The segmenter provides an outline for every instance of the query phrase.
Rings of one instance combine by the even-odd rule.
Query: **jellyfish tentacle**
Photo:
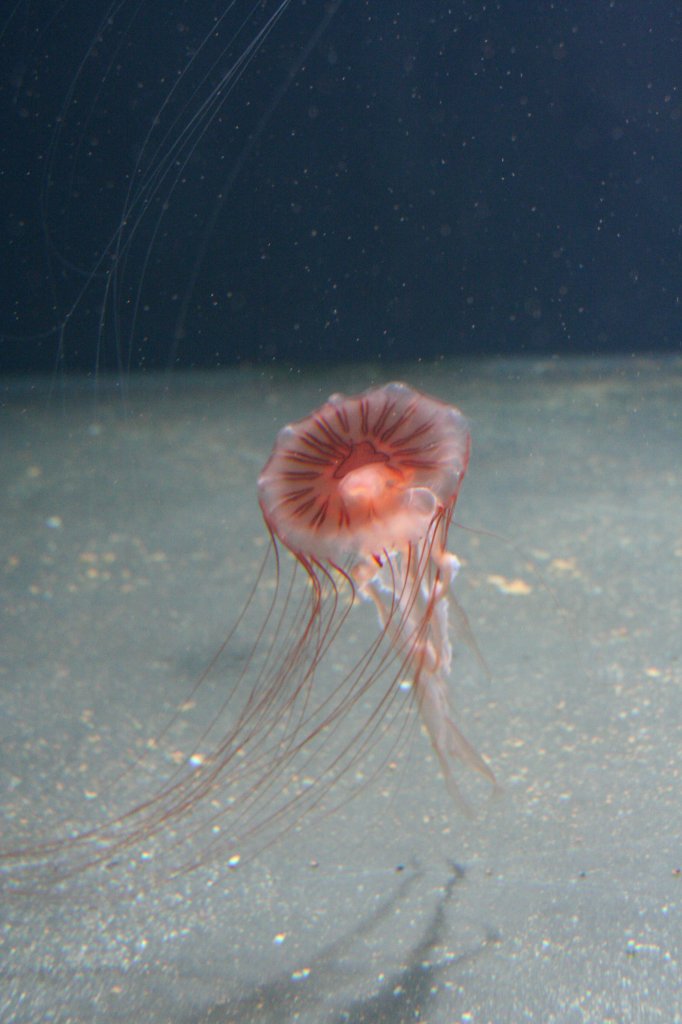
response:
[[[458,760],[484,777],[496,787],[496,780],[491,768],[457,726],[450,699],[447,678],[451,669],[452,649],[449,637],[449,607],[455,607],[455,633],[460,638],[475,643],[463,611],[451,595],[451,587],[460,566],[459,560],[436,541],[429,547],[428,537],[419,545],[412,545],[407,552],[385,552],[381,562],[368,560],[357,563],[353,573],[360,595],[374,603],[382,630],[403,660],[406,672],[411,678],[418,710],[438,760],[448,793],[462,811],[470,817],[472,812],[455,779],[452,761]]]
[[[471,809],[461,792],[453,774],[452,760],[457,759],[486,778],[493,786],[497,786],[496,780],[491,768],[457,726],[452,715],[447,684],[440,674],[421,671],[415,683],[415,690],[418,709],[436,755],[449,793],[466,815],[471,815]]]

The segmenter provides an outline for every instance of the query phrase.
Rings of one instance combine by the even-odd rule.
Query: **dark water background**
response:
[[[26,371],[104,367],[214,366],[249,361],[291,366],[362,359],[679,350],[682,210],[679,155],[682,145],[682,102],[679,67],[682,15],[680,4],[595,3],[380,3],[352,0],[337,4],[291,2],[231,93],[224,76],[279,4],[127,2],[16,4],[0,38],[1,204],[4,229],[0,323],[3,368]],[[82,289],[86,289],[59,351],[54,334],[36,338],[61,323]],[[103,326],[99,325],[106,274],[117,279]],[[113,241],[126,206],[131,219],[118,254]]]

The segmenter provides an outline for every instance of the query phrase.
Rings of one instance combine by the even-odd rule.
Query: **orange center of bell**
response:
[[[390,461],[390,456],[377,450],[371,442],[363,441],[357,444],[351,444],[345,456],[338,464],[333,473],[333,478],[342,479],[348,474],[367,465],[375,463],[386,463]]]

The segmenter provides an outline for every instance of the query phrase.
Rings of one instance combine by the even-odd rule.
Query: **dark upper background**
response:
[[[238,82],[224,78],[280,2],[168,0],[67,0],[21,0],[0,23],[0,70],[2,263],[0,267],[0,369],[18,371],[231,364],[266,360],[293,367],[310,361],[571,352],[585,354],[680,349],[682,304],[682,4],[627,0],[481,2],[476,0],[345,0],[336,9],[322,0],[292,0]]]

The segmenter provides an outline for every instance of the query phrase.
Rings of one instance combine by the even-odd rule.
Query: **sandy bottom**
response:
[[[294,779],[270,780],[268,809],[284,808],[261,851],[247,830],[230,841],[230,770],[225,771],[221,799],[189,828],[181,822],[64,883],[46,887],[30,866],[10,863],[1,877],[0,1020],[4,1022],[367,1022],[540,1022],[679,1021],[682,956],[682,848],[680,844],[682,558],[682,361],[630,361],[420,365],[272,376],[251,371],[130,382],[125,395],[114,385],[6,383],[1,410],[2,467],[0,709],[3,845],[65,836],[138,803],[220,743],[224,695],[252,656],[253,642],[274,593],[272,566],[267,567],[247,615],[206,680],[191,692],[242,608],[268,544],[255,497],[255,481],[280,425],[307,414],[333,391],[354,392],[395,377],[458,405],[471,421],[473,452],[450,540],[464,564],[456,588],[491,672],[488,680],[465,651],[456,659],[452,683],[461,728],[489,760],[505,792],[492,802],[482,781],[461,776],[477,814],[469,821],[453,809],[406,692],[395,699],[390,716],[311,816],[300,821],[286,801],[316,778],[304,756]],[[372,608],[353,608],[315,683],[333,689],[377,632]],[[333,742],[353,750],[382,694],[381,681],[343,714]],[[297,619],[290,600],[283,625],[270,646],[282,659]],[[189,874],[172,876],[174,865],[211,851],[213,860]]]

